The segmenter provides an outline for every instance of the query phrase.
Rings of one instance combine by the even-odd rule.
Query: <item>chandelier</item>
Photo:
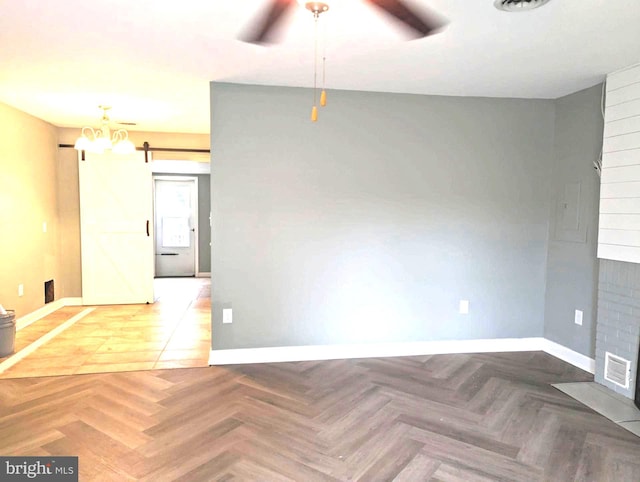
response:
[[[110,120],[107,113],[112,108],[108,106],[98,106],[103,110],[103,114],[100,127],[96,129],[88,126],[83,127],[80,135],[75,143],[74,148],[79,151],[85,151],[102,154],[106,150],[112,150],[113,153],[120,154],[130,154],[136,151],[135,145],[128,139],[128,132],[124,129],[118,129],[112,133],[109,124]]]

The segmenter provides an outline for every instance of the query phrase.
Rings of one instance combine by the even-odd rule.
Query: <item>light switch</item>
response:
[[[232,323],[232,309],[228,308],[229,309],[223,309],[223,324],[228,324]]]

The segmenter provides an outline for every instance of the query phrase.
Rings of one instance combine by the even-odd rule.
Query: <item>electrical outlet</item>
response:
[[[462,314],[468,314],[469,312],[469,301],[467,300],[460,300],[459,305],[459,313]]]
[[[575,324],[582,326],[583,322],[583,311],[579,310],[575,310],[575,314],[574,319]]]
[[[223,324],[228,324],[232,323],[232,309],[230,308],[226,309],[223,309]]]
[[[24,286],[23,284],[19,284],[18,287],[18,296],[21,297],[24,295]]]

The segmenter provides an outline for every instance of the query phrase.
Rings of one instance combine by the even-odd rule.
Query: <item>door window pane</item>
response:
[[[189,217],[162,217],[162,247],[172,247],[174,248],[181,247],[187,248],[190,247],[190,237]]]

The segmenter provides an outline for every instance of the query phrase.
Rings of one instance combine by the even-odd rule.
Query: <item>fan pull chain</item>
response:
[[[323,41],[322,76],[322,90],[320,98],[320,104],[322,107],[326,106],[327,96],[325,88],[326,80],[326,41],[327,37],[326,32],[326,21],[323,25],[323,38],[322,43]]]
[[[314,86],[313,88],[314,98],[311,116],[311,121],[316,122],[318,118],[317,105],[317,75],[318,53],[318,20],[319,16],[318,13],[315,13],[314,34]]]
[[[320,98],[320,104],[322,107],[326,106],[326,91],[324,87],[325,81],[325,64],[326,58],[323,57],[323,85]]]

